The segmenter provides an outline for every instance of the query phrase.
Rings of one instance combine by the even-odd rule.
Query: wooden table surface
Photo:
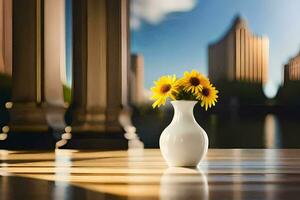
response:
[[[190,200],[197,199],[216,199],[220,200],[231,199],[276,199],[281,200],[300,199],[300,150],[292,149],[288,150],[238,149],[210,149],[206,158],[197,169],[185,168],[168,168],[164,162],[159,150],[147,150],[112,151],[108,152],[67,150],[58,150],[51,152],[0,151],[1,164],[0,173],[0,200],[13,199],[82,199],[186,199]]]

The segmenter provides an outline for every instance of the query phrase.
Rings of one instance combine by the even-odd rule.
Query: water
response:
[[[201,113],[194,116],[198,122],[206,131],[208,135],[211,148],[300,148],[300,142],[299,117],[294,115],[288,116],[283,116],[272,113],[268,113],[230,112],[232,113],[205,114]],[[146,148],[157,148],[160,134],[164,128],[168,125],[172,118],[173,112],[157,113],[152,112],[151,114],[147,113],[141,113],[135,116],[134,119],[138,134],[144,143]]]
[[[273,114],[267,114],[265,118],[264,127],[264,133],[263,131],[264,139],[264,144],[266,148],[281,148],[282,146],[281,141],[281,137],[282,135],[279,122],[277,116]]]
[[[195,117],[198,122],[207,132],[209,139],[209,144],[211,148],[300,148],[300,131],[299,129],[300,115],[279,114],[264,112],[241,112],[232,110],[234,111],[229,112],[213,113],[209,114],[204,112],[195,112]],[[133,125],[137,128],[137,133],[146,148],[158,148],[160,135],[163,130],[171,121],[173,114],[172,109],[160,112],[156,112],[152,110],[140,110],[135,110],[133,117]],[[8,112],[3,110],[0,113],[0,129],[8,123]]]

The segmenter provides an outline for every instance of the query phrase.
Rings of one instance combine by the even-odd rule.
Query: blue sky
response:
[[[269,37],[270,45],[269,82],[265,91],[268,96],[272,96],[276,89],[281,84],[282,76],[282,65],[287,62],[289,58],[297,54],[300,49],[300,0],[198,0],[192,10],[185,12],[171,12],[158,20],[155,21],[147,20],[147,16],[140,19],[141,25],[137,28],[131,30],[131,49],[133,53],[140,53],[144,55],[145,63],[145,87],[150,88],[153,81],[163,74],[175,74],[180,75],[186,70],[196,69],[206,74],[208,73],[207,50],[208,44],[219,39],[229,27],[234,17],[239,14],[246,19],[252,32],[258,35],[264,35]],[[152,1],[150,0],[134,0],[137,1]]]
[[[72,24],[72,9],[71,1],[73,0],[66,0],[66,15],[65,13],[66,21],[66,66],[67,82],[70,87],[72,80],[72,60],[71,61],[72,55]]]

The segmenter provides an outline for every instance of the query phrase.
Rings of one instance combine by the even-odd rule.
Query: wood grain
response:
[[[58,150],[51,152],[5,151],[0,151],[0,175],[0,189],[1,199],[112,199],[298,199],[300,192],[300,150],[294,149],[284,150],[242,149],[210,149],[206,158],[197,169],[185,168],[167,168],[158,149],[154,149],[148,150],[110,151],[103,152],[68,150]]]

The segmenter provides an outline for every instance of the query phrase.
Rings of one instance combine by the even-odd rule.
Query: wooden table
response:
[[[216,199],[220,200],[231,199],[276,199],[281,200],[300,199],[300,150],[286,150],[210,149],[207,156],[198,169],[184,168],[167,168],[158,150],[136,150],[101,152],[93,151],[59,150],[51,152],[0,151],[1,161],[0,200],[13,199],[82,199],[186,199],[190,200],[197,199]]]

